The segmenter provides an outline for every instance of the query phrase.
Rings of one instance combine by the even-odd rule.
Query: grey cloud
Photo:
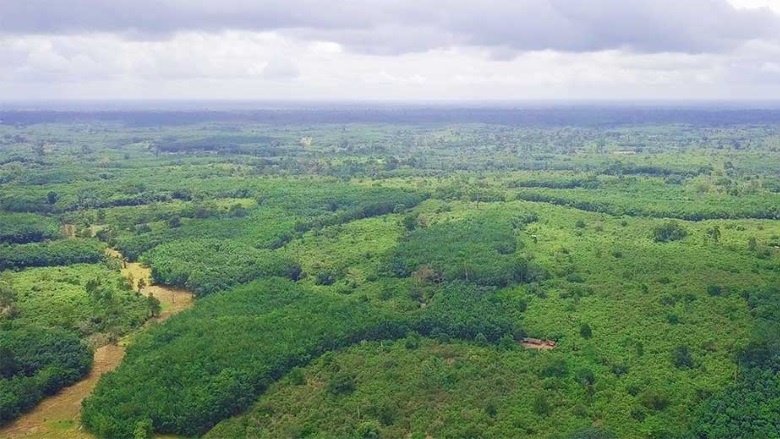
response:
[[[232,30],[276,31],[306,39],[317,39],[338,42],[354,52],[382,55],[415,52],[455,46],[486,47],[503,59],[517,52],[546,49],[570,52],[584,52],[617,49],[643,53],[679,52],[684,53],[709,53],[727,51],[748,40],[777,38],[780,34],[780,17],[767,10],[737,10],[724,0],[538,0],[396,0],[342,0],[337,2],[321,0],[252,1],[248,0],[26,0],[0,2],[0,34],[58,34],[100,32],[116,33],[128,38],[155,38],[181,31],[214,32]]]

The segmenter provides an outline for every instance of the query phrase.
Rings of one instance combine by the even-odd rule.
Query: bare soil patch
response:
[[[530,349],[543,350],[550,350],[555,348],[557,342],[550,340],[539,339],[533,338],[523,338],[520,343],[523,347]]]

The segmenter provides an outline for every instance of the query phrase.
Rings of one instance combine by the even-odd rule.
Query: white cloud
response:
[[[551,32],[542,28],[552,22],[539,19],[537,25],[520,29],[511,16],[489,22],[495,26],[487,33],[475,29],[483,16],[469,17],[473,9],[464,2],[453,0],[452,11],[444,13],[422,3],[401,2],[392,7],[361,12],[360,18],[340,16],[334,7],[314,25],[263,31],[250,30],[199,29],[193,25],[183,30],[136,31],[139,36],[164,35],[164,38],[128,38],[128,30],[117,32],[73,29],[54,33],[19,32],[0,36],[0,99],[90,98],[183,99],[587,99],[780,98],[779,66],[780,40],[766,32],[746,33],[739,26],[724,30],[710,42],[708,30],[722,22],[724,3],[714,0],[694,0],[699,9],[708,2],[721,8],[711,17],[698,17],[686,32],[676,31],[672,40],[649,43],[639,38],[664,31],[664,27],[630,30],[630,20],[606,30],[592,31],[593,24],[609,19],[616,20],[615,14],[594,14],[594,10],[570,8],[566,13],[588,26],[551,40]],[[772,0],[729,0],[736,8],[748,10],[780,4]],[[644,13],[660,16],[673,4],[665,0],[654,3],[642,2]],[[311,13],[278,17],[281,23],[314,23]],[[231,3],[255,11],[249,2],[227,0],[209,13],[220,16]],[[481,5],[508,11],[531,7],[528,2],[511,7],[498,0]],[[671,24],[677,26],[694,13],[675,11]],[[584,31],[590,41],[580,48],[569,41]],[[540,14],[554,6],[564,4],[564,0],[550,0],[540,7]],[[617,0],[596,0],[614,11]],[[397,24],[397,17],[409,18],[404,25]]]

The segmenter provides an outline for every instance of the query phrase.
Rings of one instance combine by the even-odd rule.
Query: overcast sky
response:
[[[429,100],[648,99],[780,99],[780,0],[277,0],[0,0],[0,100],[56,99]]]

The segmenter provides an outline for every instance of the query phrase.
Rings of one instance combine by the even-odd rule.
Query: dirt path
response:
[[[106,345],[95,350],[93,368],[85,379],[69,387],[63,389],[55,395],[43,401],[31,411],[23,415],[15,421],[0,429],[0,438],[5,439],[28,438],[66,438],[91,439],[95,437],[81,429],[79,420],[81,401],[90,394],[103,374],[113,370],[120,364],[124,356],[126,343],[135,334],[130,334],[115,345]],[[191,307],[193,303],[193,296],[189,291],[158,286],[150,286],[143,289],[142,294],[151,294],[161,302],[162,314],[152,321],[163,321],[172,315]],[[149,284],[151,270],[137,263],[127,263],[127,267],[122,269],[122,274],[126,276],[131,275],[135,282],[142,278]],[[121,258],[121,254],[114,250],[109,250],[109,256]]]

